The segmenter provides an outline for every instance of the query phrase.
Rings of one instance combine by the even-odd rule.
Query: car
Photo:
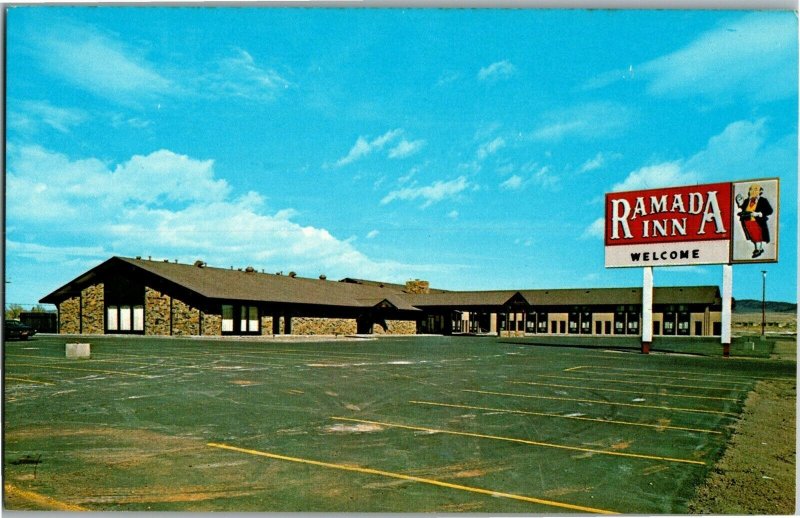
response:
[[[4,335],[6,339],[15,339],[26,340],[35,334],[35,330],[31,327],[16,320],[5,320],[4,331]]]

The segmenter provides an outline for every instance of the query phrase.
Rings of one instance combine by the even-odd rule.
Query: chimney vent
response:
[[[327,278],[328,277],[324,274],[320,274],[319,277],[320,280],[326,280]]]
[[[248,266],[245,268],[245,272],[250,273],[254,273],[255,271],[254,267],[250,266]]]

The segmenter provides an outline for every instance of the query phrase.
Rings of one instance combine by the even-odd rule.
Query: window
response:
[[[526,333],[536,333],[536,313],[528,313],[526,319]]]
[[[243,333],[255,333],[259,331],[258,307],[254,306],[242,306],[240,311],[241,321],[240,331]]]
[[[144,307],[141,305],[137,305],[133,307],[133,331],[144,331]]]
[[[222,305],[222,333],[232,333],[234,329],[233,328],[233,305]]]
[[[639,330],[639,316],[638,312],[630,311],[627,316],[627,321],[628,325],[627,332],[629,334],[638,334]]]
[[[678,323],[677,334],[687,336],[690,334],[690,316],[688,312],[682,312],[678,314]]]
[[[140,332],[144,331],[144,307],[140,305],[131,306],[127,305],[118,306],[116,305],[111,305],[106,307],[106,330],[116,332]]]
[[[120,308],[119,331],[131,331],[131,307],[123,304]]]
[[[591,317],[591,313],[585,311],[581,313],[581,334],[591,334],[591,323],[592,319]]]
[[[676,333],[675,325],[676,317],[675,313],[668,312],[664,313],[663,322],[663,335],[675,335]]]
[[[538,323],[537,333],[547,333],[547,313],[543,312],[539,312],[537,317]]]
[[[617,312],[614,317],[614,330],[615,334],[625,334],[625,313]]]
[[[569,333],[573,334],[578,332],[579,317],[577,312],[570,312],[568,317],[569,321]]]
[[[107,329],[110,331],[114,331],[118,330],[119,325],[118,324],[118,306],[107,306]]]

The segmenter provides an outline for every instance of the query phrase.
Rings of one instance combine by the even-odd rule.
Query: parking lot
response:
[[[293,342],[148,338],[80,337],[92,344],[91,360],[64,359],[66,337],[40,335],[29,341],[5,343],[5,453],[6,508],[17,509],[366,512],[589,513],[685,513],[687,503],[721,455],[747,395],[758,380],[795,378],[795,362],[657,353],[645,355],[626,349],[547,347],[495,338],[457,337],[417,337]]]

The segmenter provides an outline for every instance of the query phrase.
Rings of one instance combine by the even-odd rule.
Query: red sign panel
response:
[[[655,244],[730,240],[732,216],[731,183],[718,183],[605,194],[606,217],[605,226],[605,246]]]

